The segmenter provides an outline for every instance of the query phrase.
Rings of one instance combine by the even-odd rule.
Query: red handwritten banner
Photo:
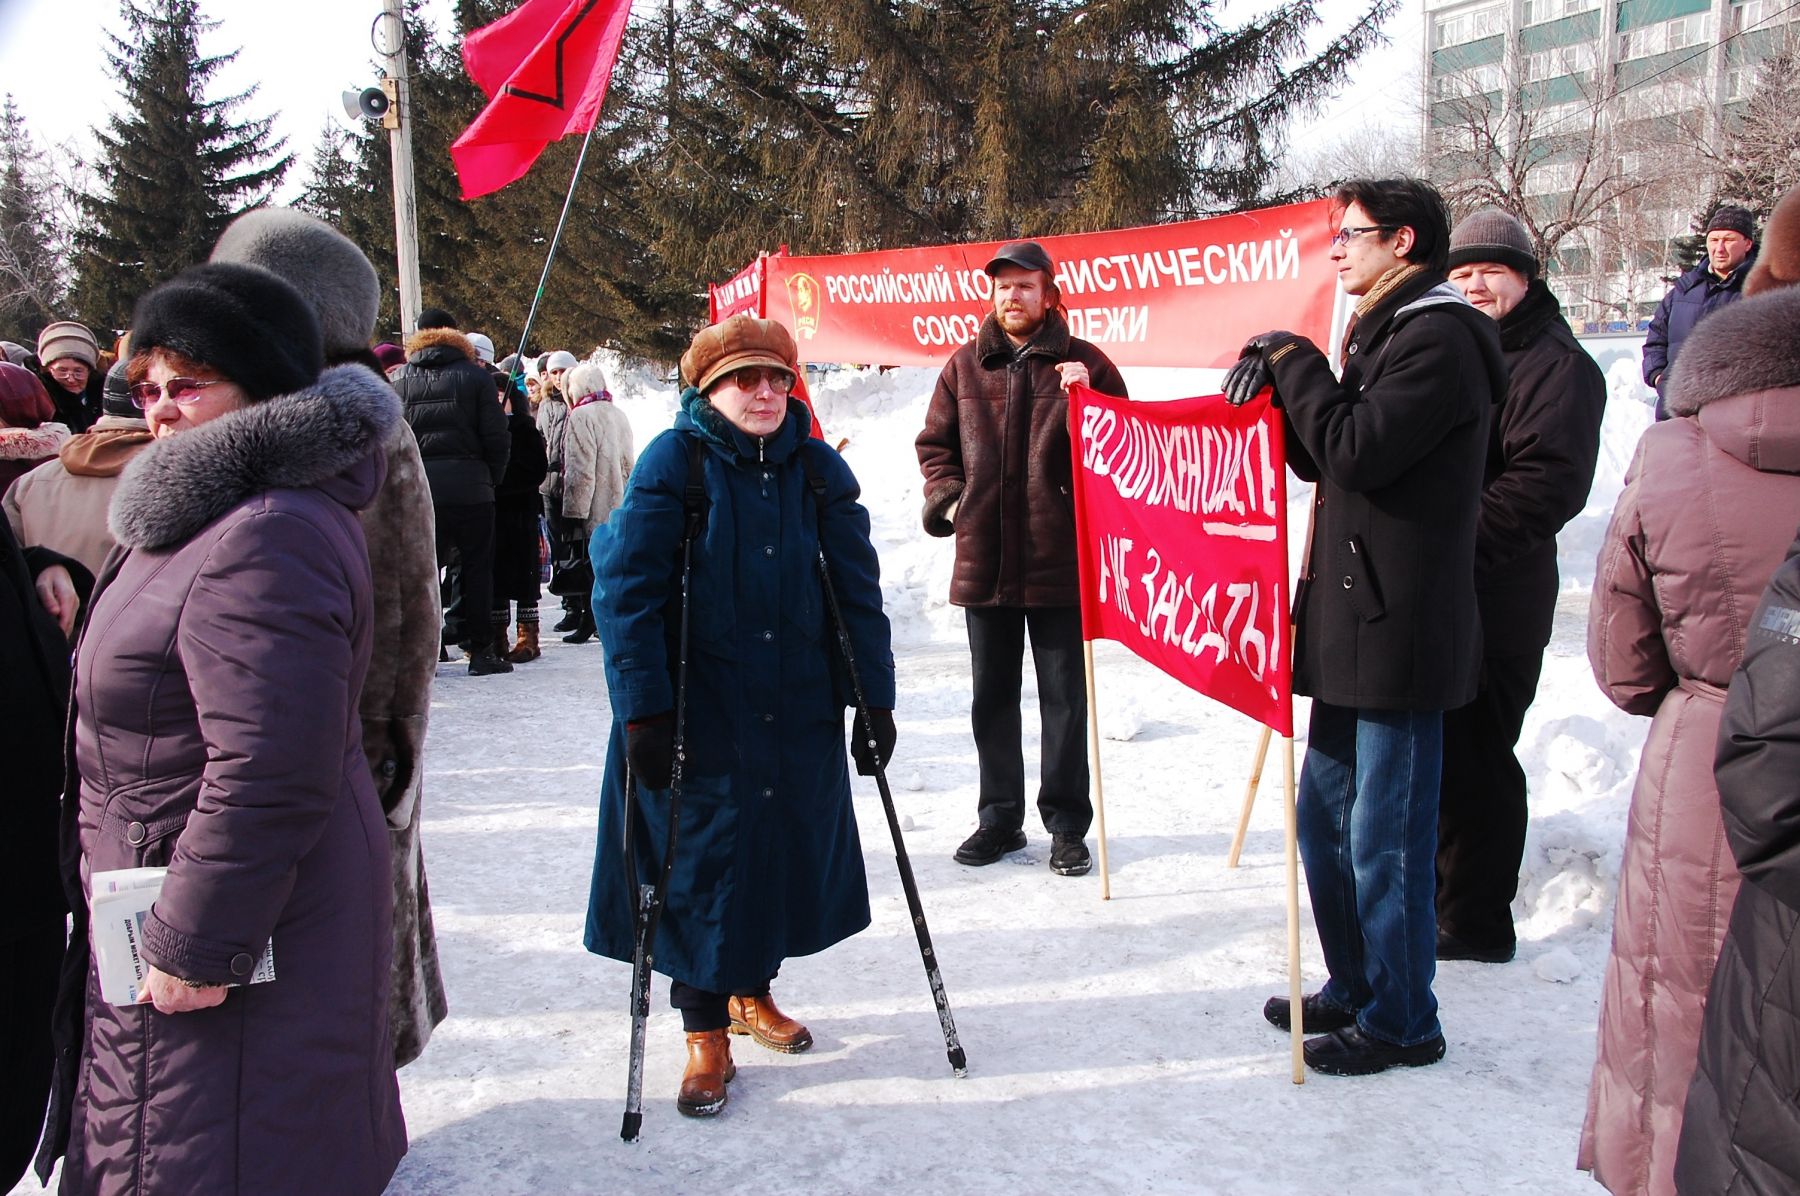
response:
[[[763,301],[767,256],[758,258],[724,284],[708,284],[708,324],[716,324],[736,314],[747,313],[761,317],[765,314]]]
[[[1285,454],[1281,421],[1264,398],[1235,409],[1217,395],[1162,403],[1135,403],[1076,386],[1070,400],[1084,636],[1117,640],[1175,679],[1264,723],[1286,737],[1293,734],[1286,519]]]
[[[1126,366],[1224,367],[1235,359],[1245,339],[1270,328],[1288,328],[1327,344],[1336,280],[1328,258],[1332,224],[1328,201],[1320,200],[1203,220],[1039,239],[1057,264],[1056,278],[1074,335],[1100,345],[1115,363]],[[973,338],[992,306],[991,279],[982,271],[1000,242],[817,257],[769,256],[756,263],[767,266],[761,314],[782,320],[795,334],[803,361],[898,365],[941,365],[956,348]]]

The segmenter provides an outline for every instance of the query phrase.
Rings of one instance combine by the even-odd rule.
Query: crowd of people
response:
[[[794,339],[781,322],[740,315],[699,331],[681,360],[677,419],[639,452],[600,365],[567,351],[508,356],[441,307],[423,310],[402,344],[375,341],[381,284],[365,253],[330,225],[291,209],[261,209],[231,224],[210,259],[147,291],[111,348],[71,319],[0,347],[0,658],[17,820],[0,862],[4,963],[0,1181],[60,1165],[63,1192],[381,1192],[407,1149],[396,1071],[419,1056],[447,1010],[419,834],[431,682],[458,650],[478,678],[538,660],[543,591],[561,599],[566,644],[598,643],[612,710],[584,944],[596,954],[631,962],[650,923],[688,1046],[677,1109],[704,1118],[728,1103],[735,1035],[775,1052],[806,1051],[812,1034],[771,995],[783,963],[856,935],[871,919],[849,773],[881,773],[895,750],[896,667],[869,521],[853,471],[819,434]],[[1597,459],[1606,385],[1566,323],[1521,221],[1493,208],[1455,222],[1429,184],[1392,178],[1343,185],[1330,261],[1355,313],[1335,354],[1287,330],[1251,337],[1223,384],[1231,404],[1269,397],[1285,426],[1290,467],[1318,490],[1293,616],[1296,691],[1313,699],[1298,805],[1300,849],[1328,980],[1302,1004],[1308,1065],[1344,1077],[1437,1063],[1448,1051],[1434,987],[1437,960],[1507,964],[1530,804],[1516,743],[1535,694],[1558,595],[1556,533],[1585,505]],[[1800,606],[1800,192],[1759,231],[1745,211],[1721,208],[1709,227],[1710,275],[1673,292],[1723,292],[1645,348],[1662,418],[1643,436],[1600,555],[1589,619],[1589,657],[1608,698],[1653,720],[1631,805],[1580,1165],[1614,1193],[1790,1191],[1800,1186],[1800,970],[1787,949],[1800,916],[1800,803],[1794,800]],[[1030,643],[1043,730],[1038,803],[1053,875],[1085,875],[1090,818],[1067,389],[1079,382],[1124,397],[1124,377],[1099,348],[1071,335],[1050,254],[1023,240],[992,255],[993,309],[942,370],[917,439],[925,534],[955,538],[950,601],[966,613],[977,824],[953,858],[976,869],[1026,847],[1021,670]],[[138,1000],[109,1004],[95,980],[88,902],[122,870],[156,869],[160,888],[141,925]],[[1262,1016],[1286,1030],[1296,1011],[1275,996]]]

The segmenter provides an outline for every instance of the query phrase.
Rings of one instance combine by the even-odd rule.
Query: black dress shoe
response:
[[[1009,852],[1021,850],[1026,846],[1026,837],[1022,829],[1006,829],[984,826],[979,828],[964,841],[954,853],[954,862],[974,866],[982,866],[996,862]]]
[[[1497,964],[1507,963],[1514,959],[1516,954],[1516,942],[1493,946],[1484,946],[1468,942],[1447,931],[1440,929],[1437,934],[1435,955],[1439,961],[1470,961]]]
[[[1303,1032],[1322,1034],[1355,1025],[1355,1013],[1327,1002],[1322,993],[1307,994],[1302,999]],[[1291,1030],[1291,1002],[1288,997],[1270,997],[1263,1007],[1263,1015],[1270,1024],[1284,1031]]]
[[[1302,1047],[1306,1065],[1323,1074],[1342,1076],[1355,1076],[1375,1074],[1397,1066],[1419,1067],[1436,1063],[1444,1057],[1446,1044],[1441,1034],[1418,1044],[1407,1046],[1386,1042],[1366,1035],[1354,1024],[1318,1038],[1308,1039]]]

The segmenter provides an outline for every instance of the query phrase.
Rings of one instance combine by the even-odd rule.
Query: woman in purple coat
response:
[[[52,1123],[51,1153],[66,1141],[63,1193],[380,1193],[406,1150],[386,1014],[392,934],[388,834],[361,746],[358,697],[371,652],[371,577],[357,510],[375,498],[387,466],[380,446],[401,415],[395,392],[362,365],[323,370],[322,334],[311,308],[287,283],[257,268],[217,263],[190,270],[147,294],[137,306],[128,379],[156,439],[123,474],[109,520],[123,551],[110,559],[76,655],[73,746],[82,883],[101,870],[167,866],[160,895],[141,928],[147,1002],[131,1007],[104,1003],[88,966],[85,1041],[60,1081],[78,1084],[63,1124]],[[274,979],[246,984],[266,947],[272,949]]]

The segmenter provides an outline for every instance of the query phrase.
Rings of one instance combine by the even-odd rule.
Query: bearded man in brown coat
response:
[[[956,560],[949,601],[965,608],[972,661],[972,721],[980,771],[979,826],[954,854],[958,863],[984,866],[1026,846],[1020,700],[1023,646],[1029,631],[1042,721],[1042,755],[1038,810],[1053,840],[1049,866],[1060,875],[1081,876],[1092,866],[1084,838],[1092,819],[1084,727],[1086,711],[1066,388],[1080,382],[1121,398],[1127,391],[1119,371],[1098,348],[1069,334],[1050,257],[1037,242],[1005,244],[984,269],[993,282],[994,309],[971,341],[956,352],[942,371],[916,445],[924,480],[924,526],[931,536],[955,536]]]

